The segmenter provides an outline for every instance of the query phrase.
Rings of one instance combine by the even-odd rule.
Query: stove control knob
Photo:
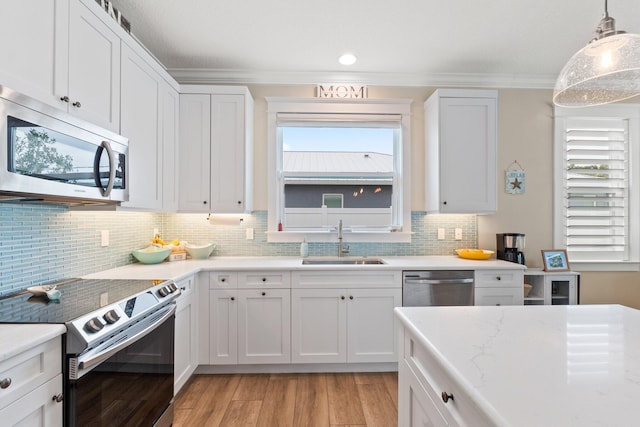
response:
[[[118,321],[120,317],[116,311],[112,309],[105,313],[103,317],[107,324],[113,324]]]
[[[87,332],[91,333],[95,333],[101,330],[104,326],[104,324],[96,317],[95,317],[86,322],[84,326],[84,328]]]
[[[168,286],[171,292],[175,292],[178,288],[177,287],[174,283],[170,283]]]
[[[169,293],[169,289],[168,291],[167,287],[163,287],[158,290],[158,294],[162,297],[166,297]]]

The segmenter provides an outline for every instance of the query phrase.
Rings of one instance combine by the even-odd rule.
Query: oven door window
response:
[[[58,182],[89,187],[107,188],[111,172],[108,151],[103,146],[79,139],[72,136],[13,117],[7,116],[8,126],[9,156],[8,171],[15,173]],[[113,189],[124,189],[125,167],[125,156],[120,153],[114,153],[115,157],[114,161],[116,170]]]
[[[70,416],[75,410],[75,420],[68,420],[67,425],[86,426],[123,426],[152,425],[163,413],[170,403],[173,397],[174,367],[174,329],[175,317],[172,316],[147,336],[120,351],[93,369],[71,385],[72,398],[66,401],[74,406],[68,409]]]

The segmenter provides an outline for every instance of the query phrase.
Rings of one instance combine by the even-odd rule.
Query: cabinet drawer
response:
[[[424,389],[438,411],[447,421],[449,425],[479,427],[496,425],[492,421],[457,383],[457,382],[450,378],[439,361],[417,341],[405,332],[404,346],[405,360],[410,370]],[[445,403],[443,399],[443,392],[452,397]]]
[[[238,276],[237,272],[211,272],[209,278],[209,289],[232,288],[237,288],[238,282]]]
[[[523,271],[507,270],[476,270],[475,275],[475,287],[497,287],[501,286],[514,287],[523,287]]]
[[[0,417],[3,426],[39,426],[54,427],[63,426],[63,401],[58,402],[51,397],[62,395],[62,375],[59,374],[44,384],[29,392],[19,399],[0,410]]]
[[[297,288],[402,288],[402,275],[401,271],[360,271],[349,270],[347,271],[294,271],[292,274],[292,287]]]
[[[11,382],[6,388],[0,388],[0,408],[4,407],[52,378],[61,372],[61,362],[62,356],[61,343],[61,339],[57,337],[6,360],[0,363],[0,381]]]
[[[486,306],[493,305],[497,306],[510,305],[523,305],[523,292],[522,288],[510,287],[503,287],[497,287],[491,288],[489,287],[476,289],[474,295],[474,305],[479,306]]]
[[[291,277],[290,272],[266,271],[264,272],[242,272],[238,273],[238,287],[243,288],[291,288]]]

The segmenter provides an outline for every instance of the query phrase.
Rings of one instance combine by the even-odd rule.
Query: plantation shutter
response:
[[[571,259],[580,260],[624,261],[629,260],[629,120],[622,118],[595,118],[566,118],[564,130],[564,200],[563,215],[566,247]]]

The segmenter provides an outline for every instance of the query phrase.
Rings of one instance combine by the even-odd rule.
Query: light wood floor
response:
[[[397,426],[397,372],[385,373],[289,374],[223,375],[195,375],[176,397],[173,427],[261,426],[276,427],[322,427],[347,426],[388,427]]]

